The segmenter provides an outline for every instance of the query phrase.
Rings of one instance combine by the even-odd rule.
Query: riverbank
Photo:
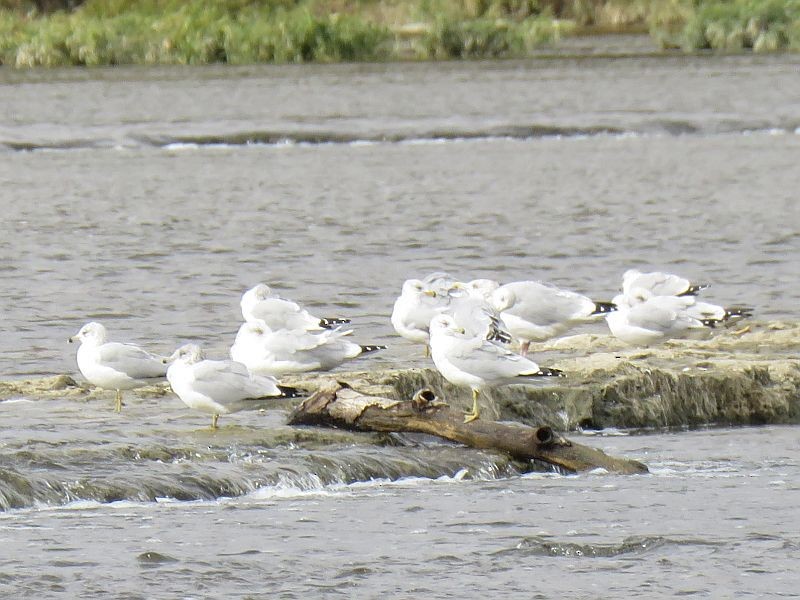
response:
[[[132,4],[110,0],[90,0],[86,2],[26,2],[6,0],[0,2],[0,64],[17,68],[138,64],[234,64],[532,57],[545,46],[556,47],[561,39],[610,33],[649,33],[653,53],[666,49],[764,52],[800,49],[800,4],[771,0],[725,2],[721,0],[659,2],[642,0],[598,0],[591,2],[501,2],[497,0],[453,2],[418,0],[353,2],[324,0],[303,0],[291,2],[229,0],[225,2],[154,0]],[[41,8],[68,8],[42,12]]]
[[[800,359],[796,351],[800,343],[800,323],[775,322],[751,324],[749,332],[725,331],[707,341],[675,341],[656,348],[640,349],[626,348],[609,335],[581,334],[548,343],[537,349],[537,361],[564,370],[568,377],[557,384],[544,387],[519,386],[498,388],[481,398],[484,419],[521,422],[533,426],[546,425],[565,432],[580,429],[693,427],[711,425],[800,424]],[[406,400],[424,386],[432,389],[451,406],[466,409],[472,404],[469,390],[447,384],[434,369],[391,369],[374,371],[352,371],[284,378],[284,382],[313,392],[330,380],[342,381],[367,394]],[[0,382],[0,400],[18,397],[40,400],[59,398],[81,402],[100,401],[112,403],[113,393],[95,389],[66,374],[54,377]],[[145,398],[162,397],[169,393],[166,385],[140,389],[126,394]],[[269,405],[287,410],[300,403],[300,399]]]

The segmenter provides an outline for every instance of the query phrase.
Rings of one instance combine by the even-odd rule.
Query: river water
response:
[[[481,63],[0,71],[0,316],[0,376],[4,379],[76,372],[74,349],[65,342],[87,320],[101,320],[116,340],[135,341],[164,354],[185,341],[198,341],[215,357],[226,354],[240,320],[237,300],[244,289],[262,280],[325,316],[349,316],[359,342],[390,345],[359,368],[426,364],[419,350],[394,335],[387,318],[403,279],[442,269],[462,278],[542,279],[606,300],[615,294],[624,269],[658,267],[713,284],[705,296],[718,303],[755,305],[758,319],[796,319],[799,301],[800,209],[796,200],[800,157],[800,56],[588,57]],[[109,598],[312,597],[473,597],[499,591],[518,597],[791,597],[797,592],[800,524],[795,506],[799,484],[797,428],[777,427],[574,437],[650,465],[650,476],[532,474],[499,456],[427,442],[421,446],[333,432],[329,438],[287,428],[282,410],[224,416],[219,433],[207,431],[207,416],[189,413],[175,397],[129,399],[121,416],[105,400],[13,396],[0,404],[5,433],[0,442],[0,588],[4,596]]]

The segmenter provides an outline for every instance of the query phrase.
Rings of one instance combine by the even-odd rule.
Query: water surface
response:
[[[800,57],[784,56],[593,58],[477,63],[0,72],[0,316],[0,374],[3,378],[75,372],[74,348],[65,342],[86,320],[102,320],[115,339],[136,341],[165,354],[184,341],[200,341],[212,356],[225,356],[239,322],[238,296],[260,280],[328,315],[350,317],[358,341],[391,346],[358,366],[427,365],[419,350],[394,335],[387,319],[403,279],[445,269],[462,278],[541,279],[608,300],[628,267],[669,269],[712,284],[705,297],[720,303],[755,305],[758,319],[796,319],[800,291],[796,271],[800,241],[800,215],[796,199],[800,117]],[[54,397],[8,399],[0,404],[5,433],[0,444],[0,590],[15,597],[156,598],[251,597],[278,592],[283,597],[462,597],[500,590],[514,597],[790,597],[797,592],[797,429],[779,427],[594,437],[580,440],[646,463],[653,473],[629,478],[600,473],[571,476],[536,473],[498,456],[445,445],[290,429],[280,409],[223,417],[223,430],[212,435],[205,416],[188,412],[175,397],[130,398],[121,416],[113,414],[109,396]]]

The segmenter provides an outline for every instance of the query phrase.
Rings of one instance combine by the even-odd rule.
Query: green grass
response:
[[[145,0],[134,5],[123,0],[90,0],[73,11],[58,11],[47,14],[0,11],[0,63],[20,67],[76,65],[250,63],[323,62],[509,56],[521,55],[543,42],[549,41],[565,29],[548,18],[532,14],[496,16],[487,9],[473,15],[462,5],[450,15],[440,12],[433,16],[427,0],[414,4],[402,3],[395,5],[364,1],[334,6],[339,11],[325,10],[332,6],[308,1],[280,0],[227,0],[218,2],[163,0]],[[419,20],[425,25],[412,35],[398,26],[411,20]],[[403,17],[403,23],[387,22],[386,15]]]
[[[0,64],[18,67],[82,65],[330,62],[505,57],[526,56],[543,44],[574,32],[648,29],[660,47],[693,51],[702,49],[772,51],[800,48],[800,0],[217,0],[15,0],[0,0]]]
[[[665,48],[680,48],[686,51],[709,49],[721,51],[738,51],[749,49],[758,52],[800,49],[800,0],[708,0],[697,3],[688,0],[680,2],[673,1],[673,18],[653,23],[651,30],[655,39]]]

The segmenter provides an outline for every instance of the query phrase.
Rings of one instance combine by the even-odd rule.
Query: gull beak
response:
[[[437,293],[435,291],[431,290],[427,290],[423,291],[423,295],[424,294],[431,297],[436,297],[437,295]]]
[[[463,327],[460,327],[455,329],[456,332],[463,335],[467,333]]]

